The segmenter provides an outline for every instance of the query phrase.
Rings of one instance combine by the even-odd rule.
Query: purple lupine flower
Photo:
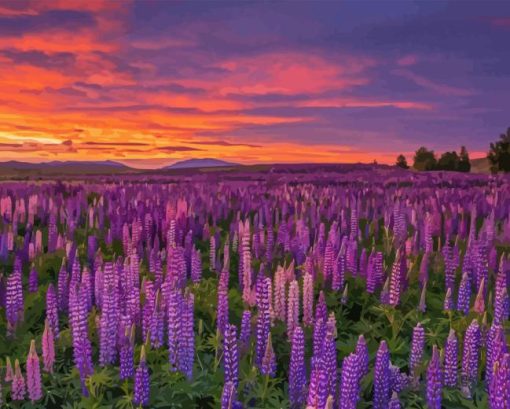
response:
[[[258,310],[256,334],[256,362],[260,369],[266,352],[270,330],[270,326],[269,297],[268,288],[270,284],[270,279],[267,277],[261,280],[260,291],[260,296],[258,297]]]
[[[317,322],[320,320],[324,323],[326,323],[328,319],[328,314],[327,307],[325,299],[325,295],[323,291],[321,290],[319,294],[318,302],[317,303],[315,313],[315,322]]]
[[[133,403],[136,405],[146,406],[149,404],[150,394],[150,379],[149,370],[146,361],[145,345],[142,345],[140,355],[140,361],[135,373]]]
[[[397,255],[393,264],[392,271],[390,276],[389,297],[389,305],[395,306],[399,304],[400,300],[400,295],[402,287],[402,281],[401,260],[400,251],[397,251]]]
[[[300,306],[299,293],[299,288],[298,283],[295,279],[290,283],[289,290],[287,308],[287,335],[289,339],[292,339],[294,328],[299,325]]]
[[[453,298],[452,293],[452,289],[450,288],[448,288],[446,293],[443,305],[443,309],[446,311],[452,311],[454,308]]]
[[[510,354],[507,353],[500,357],[500,360],[495,362],[492,370],[493,374],[491,383],[489,386],[489,405],[490,409],[506,409],[510,407]]]
[[[306,383],[306,372],[304,358],[304,333],[301,327],[297,326],[294,331],[292,341],[289,374],[289,399],[291,407],[300,407],[304,404]]]
[[[35,340],[32,340],[31,343],[29,353],[27,357],[26,366],[26,387],[27,385],[29,399],[34,402],[42,398],[43,394],[42,393],[40,366],[39,358],[37,354],[35,344]]]
[[[45,326],[44,331],[42,337],[42,350],[43,362],[44,366],[43,367],[46,372],[51,373],[53,372],[53,368],[55,360],[54,338],[52,329],[47,318],[45,321]]]
[[[388,409],[388,404],[390,392],[390,371],[389,367],[390,363],[390,357],[388,347],[386,341],[382,340],[376,355],[374,374],[374,396],[373,401],[374,409]]]
[[[478,374],[478,370],[480,346],[481,335],[479,323],[474,319],[466,331],[464,341],[464,345],[462,361],[462,369],[461,374],[462,376],[463,390],[466,396],[470,396],[470,386],[476,381]]]
[[[14,374],[12,378],[11,393],[11,399],[14,401],[21,401],[25,399],[26,391],[26,387],[25,380],[22,374],[20,367],[19,360],[15,359],[15,365]]]
[[[62,261],[61,267],[58,274],[57,291],[58,305],[59,311],[67,311],[69,303],[69,275],[65,266],[66,262],[65,257]]]
[[[417,381],[417,370],[422,360],[424,351],[425,343],[425,332],[420,322],[413,329],[411,348],[409,362],[410,373],[414,380]]]
[[[260,370],[262,375],[268,376],[270,377],[274,377],[276,373],[276,357],[273,348],[271,336],[271,333],[269,333],[267,338],[267,342],[265,351],[264,355],[262,359]]]
[[[330,395],[335,395],[335,391],[337,383],[337,364],[336,341],[337,332],[336,329],[336,320],[333,311],[330,315],[326,324],[325,335],[323,340],[320,359],[318,365],[320,366],[321,374],[321,382],[325,390],[322,398],[326,399]],[[320,405],[322,405],[322,400],[319,400]]]
[[[217,295],[218,299],[217,306],[217,327],[220,333],[220,334],[224,334],[225,329],[229,322],[229,312],[228,295],[228,291],[229,271],[222,271],[220,274],[220,278],[218,282],[218,286]]]
[[[494,363],[498,361],[500,357],[504,355],[507,351],[507,347],[506,343],[504,327],[501,325],[495,324],[493,323],[488,332],[487,337],[486,367],[486,382],[489,387],[492,381]]]
[[[445,346],[444,369],[444,380],[445,386],[450,387],[454,387],[457,385],[458,373],[458,341],[454,330],[450,329],[449,335],[446,341]]]
[[[153,305],[152,314],[150,318],[150,332],[151,345],[153,348],[157,348],[161,347],[164,343],[164,332],[165,320],[164,322],[165,313],[164,306],[161,300],[161,296],[158,288]]]
[[[390,390],[399,393],[409,386],[410,381],[410,377],[405,373],[401,371],[399,367],[390,364]]]
[[[303,281],[303,323],[308,326],[311,326],[313,322],[313,301],[314,297],[313,290],[313,278],[311,274],[307,272],[304,276]]]
[[[466,271],[462,276],[459,288],[458,295],[457,306],[457,310],[462,312],[466,316],[469,312],[470,304],[471,290],[471,286],[469,277]]]
[[[172,288],[168,297],[167,305],[168,311],[167,315],[168,319],[168,345],[170,370],[174,372],[177,368],[178,356],[177,358],[178,348],[178,341],[181,335],[181,329],[183,302],[182,295],[179,290]]]
[[[225,376],[225,383],[231,383],[237,387],[238,385],[239,359],[238,345],[237,334],[237,327],[230,324],[226,326],[223,343],[224,350],[223,355],[224,368]]]
[[[221,398],[221,409],[242,409],[242,404],[236,400],[237,390],[236,386],[230,382],[226,382],[224,385]]]
[[[134,352],[135,330],[135,326],[133,323],[130,329],[127,325],[125,328],[124,334],[122,336],[120,344],[120,372],[119,376],[121,380],[129,379],[134,376],[135,372],[134,367]]]
[[[82,385],[82,391],[84,395],[88,394],[85,385],[85,379],[93,373],[92,356],[92,349],[88,334],[87,312],[85,302],[85,298],[81,296],[79,284],[70,289],[69,302],[69,317],[73,346],[73,356],[74,362],[79,372]]]
[[[482,278],[480,282],[480,283],[477,295],[474,303],[473,310],[477,313],[481,315],[485,312],[485,278]]]
[[[192,249],[191,254],[191,278],[194,284],[200,282],[202,273],[201,256],[200,250],[196,250]]]
[[[510,310],[510,300],[506,286],[504,283],[501,287],[497,286],[496,289],[496,293],[494,309],[494,315],[493,322],[498,323],[502,323],[508,319]]]
[[[441,409],[441,405],[443,378],[443,371],[441,365],[441,361],[439,352],[436,345],[434,345],[431,359],[428,366],[427,371],[427,393],[426,391],[427,404],[430,409]]]
[[[252,315],[250,310],[244,310],[242,316],[240,336],[240,346],[243,351],[249,348],[250,341],[251,335],[251,319]]]
[[[103,301],[99,332],[100,344],[99,364],[103,366],[115,363],[117,356],[116,344],[117,340],[119,313],[118,315],[118,289],[113,263],[107,262],[104,268],[104,278]],[[83,293],[80,289],[80,295]]]
[[[22,278],[21,267],[15,266],[13,273],[8,278],[6,292],[6,313],[8,332],[9,334],[13,334],[17,325],[23,319],[24,307],[24,303],[22,285]]]
[[[285,272],[283,268],[279,267],[276,272],[274,276],[274,310],[275,318],[282,321],[285,321],[286,307],[286,287]]]
[[[32,266],[32,267],[29,274],[28,286],[29,292],[34,293],[38,292],[38,273],[34,266]]]
[[[355,409],[359,398],[360,387],[359,383],[361,378],[361,369],[358,357],[355,353],[352,353],[343,360],[340,388],[339,407],[341,409]]]
[[[178,341],[178,368],[190,381],[192,378],[195,350],[194,323],[194,294],[189,293],[183,298],[182,313],[181,332]]]
[[[395,392],[393,392],[391,399],[388,406],[388,409],[401,409],[401,405],[400,400],[397,393]]]
[[[363,335],[359,335],[355,351],[356,355],[358,356],[360,365],[361,365],[363,377],[367,375],[369,371],[369,355],[368,348],[366,342],[366,341]]]
[[[46,316],[48,320],[55,338],[58,338],[59,334],[59,325],[58,310],[58,306],[57,295],[52,282],[48,286],[46,297]]]

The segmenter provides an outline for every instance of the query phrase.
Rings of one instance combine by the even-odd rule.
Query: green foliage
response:
[[[493,173],[502,172],[510,172],[510,126],[506,132],[500,135],[500,140],[496,142],[490,144],[490,150],[487,156],[490,162],[491,166],[491,170]]]

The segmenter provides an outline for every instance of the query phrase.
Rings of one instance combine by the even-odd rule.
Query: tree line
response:
[[[426,171],[439,170],[465,172],[471,171],[471,164],[466,146],[462,146],[459,153],[455,151],[447,151],[437,158],[435,152],[422,146],[415,153],[413,159],[413,169],[420,171]],[[491,173],[506,172],[510,172],[510,127],[505,133],[501,134],[499,140],[490,144],[490,148],[487,154],[487,158],[490,164]],[[405,169],[410,169],[406,158],[402,153],[397,157],[396,166]]]

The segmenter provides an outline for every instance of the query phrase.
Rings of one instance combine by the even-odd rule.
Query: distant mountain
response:
[[[0,162],[0,175],[5,176],[42,176],[51,175],[82,174],[100,174],[123,173],[133,171],[133,169],[125,165],[118,162],[108,160],[106,161],[57,161],[34,163],[15,161]]]
[[[211,158],[201,158],[199,159],[190,159],[177,162],[171,165],[164,168],[165,169],[187,169],[196,168],[217,167],[234,166],[238,166],[238,164],[224,161],[222,160]]]

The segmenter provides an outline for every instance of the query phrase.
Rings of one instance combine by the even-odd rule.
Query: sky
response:
[[[440,153],[466,145],[472,157],[483,157],[491,142],[510,126],[510,2],[470,1],[441,2],[383,1],[295,2],[103,1],[1,0],[0,5],[0,160],[48,161],[59,160],[116,160],[135,167],[149,168],[163,166],[183,159],[212,157],[240,163],[367,162],[393,163],[398,153],[412,154],[422,144]]]

